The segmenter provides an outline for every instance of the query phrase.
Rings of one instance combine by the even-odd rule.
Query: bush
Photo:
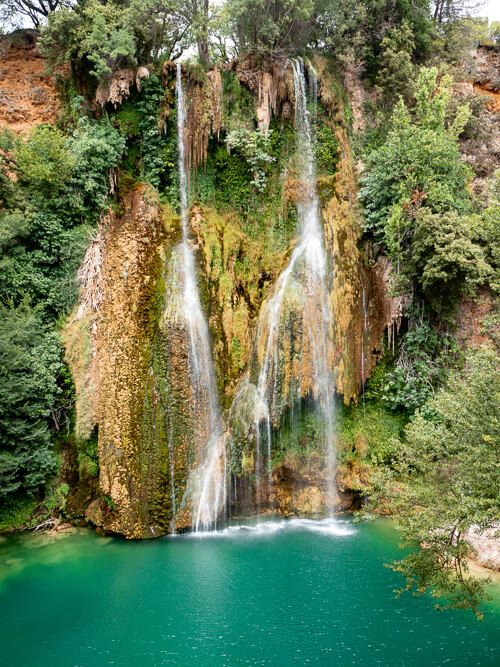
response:
[[[404,271],[410,281],[414,282],[436,312],[448,303],[455,303],[464,292],[471,292],[473,288],[485,283],[492,274],[492,270],[487,261],[482,247],[475,239],[475,229],[472,218],[461,216],[452,211],[436,214],[423,207],[415,217],[414,237],[411,250],[404,262]]]
[[[270,135],[271,129],[267,135],[259,130],[252,131],[241,127],[228,133],[227,140],[228,151],[234,150],[240,154],[246,161],[253,176],[250,182],[258,192],[264,192],[266,185],[266,166],[275,160],[269,153]]]
[[[368,400],[358,405],[340,408],[337,420],[340,445],[340,455],[341,461],[345,456],[349,456],[354,452],[363,459],[375,466],[384,465],[390,465],[395,455],[395,444],[400,436],[406,421],[405,415],[397,415],[378,402]]]
[[[76,158],[69,150],[67,138],[61,131],[52,126],[43,125],[37,127],[33,130],[25,143],[21,143],[15,155],[19,169],[19,173],[22,183],[43,197],[52,197],[59,192],[68,180],[76,164]]]
[[[0,500],[10,507],[39,492],[55,472],[57,465],[54,449],[55,423],[52,416],[58,409],[68,410],[68,404],[61,408],[59,401],[65,386],[60,340],[55,331],[58,318],[67,314],[75,302],[77,289],[75,275],[88,243],[90,224],[95,223],[107,204],[111,170],[119,164],[125,141],[105,118],[98,123],[84,118],[79,120],[68,136],[52,126],[36,127],[25,141],[9,139],[7,153],[2,155],[1,169],[4,165],[18,177],[2,183],[0,218],[0,470]]]
[[[456,344],[452,337],[441,332],[437,332],[429,323],[422,319],[410,319],[409,329],[402,340],[394,368],[387,371],[382,381],[381,395],[382,401],[389,409],[405,411],[411,413],[425,405],[427,401],[433,397],[435,389],[445,380],[447,371],[457,353]]]

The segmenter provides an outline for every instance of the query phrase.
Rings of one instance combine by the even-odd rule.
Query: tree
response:
[[[415,44],[413,33],[407,20],[403,20],[402,24],[391,29],[384,37],[381,42],[380,67],[377,76],[377,87],[381,93],[385,105],[391,107],[400,96],[408,100],[413,90],[415,66],[412,61]]]
[[[411,250],[404,262],[408,279],[418,285],[419,289],[436,311],[441,308],[444,294],[447,302],[453,303],[465,292],[471,293],[473,288],[485,283],[492,274],[492,270],[486,259],[483,249],[476,239],[476,231],[474,221],[468,216],[462,216],[453,211],[434,213],[424,207],[416,214],[413,240]]]
[[[367,0],[361,3],[356,0],[341,0],[337,3],[330,0],[316,0],[313,15],[313,26],[309,41],[312,47],[326,48],[341,57],[356,61],[363,65],[364,73],[372,82],[376,82],[381,63],[381,53],[389,44],[381,45],[386,36],[393,40],[399,39],[398,34],[404,23],[411,34],[414,44],[410,55],[416,61],[421,60],[429,53],[432,41],[433,25],[430,18],[428,0]]]
[[[16,24],[20,19],[28,18],[37,30],[51,13],[60,8],[72,6],[71,0],[0,0],[0,18],[8,23]]]
[[[69,403],[64,393],[68,386],[62,361],[62,349],[55,325],[74,306],[77,290],[75,276],[88,244],[90,224],[95,223],[107,205],[111,170],[115,168],[121,158],[125,142],[106,117],[97,122],[84,117],[76,121],[66,134],[52,126],[36,126],[24,141],[7,134],[0,134],[0,173],[6,171],[8,177],[0,181],[0,506],[5,507],[39,492],[55,471],[57,462],[54,452],[54,442],[60,414],[67,411]]]
[[[468,353],[464,372],[453,374],[448,383],[427,405],[427,418],[418,412],[406,428],[406,437],[399,445],[393,471],[386,474],[382,486],[403,536],[405,547],[412,547],[411,553],[402,560],[392,564],[392,568],[406,577],[406,590],[419,594],[429,591],[433,597],[445,600],[437,604],[439,608],[468,608],[481,617],[480,604],[485,597],[484,582],[469,576],[467,559],[469,551],[466,539],[468,529],[477,529],[481,532],[496,525],[500,512],[500,422],[500,375],[495,350],[483,349]]]
[[[118,69],[135,67],[163,55],[168,58],[178,57],[181,48],[189,43],[190,29],[189,17],[181,0],[127,0],[123,1],[89,0],[73,9],[66,8],[52,14],[42,34],[41,50],[52,66],[71,62],[76,71],[88,69],[89,73],[97,80],[108,78]]]
[[[60,345],[56,334],[48,333],[38,312],[30,307],[26,302],[15,308],[0,306],[0,497],[3,506],[19,495],[33,495],[42,487],[55,470],[55,462],[50,427],[51,409],[58,393],[56,378],[62,367]]]
[[[478,9],[484,4],[484,0],[433,0],[433,19],[437,24],[441,24],[452,21],[471,14]]]
[[[489,27],[489,37],[492,42],[496,45],[500,45],[500,21],[492,21]]]
[[[190,32],[197,45],[198,53],[200,61],[207,70],[210,65],[209,42],[209,0],[188,0],[180,10],[187,25],[190,25]]]
[[[255,52],[267,56],[288,56],[304,53],[308,43],[314,6],[314,0],[228,0],[227,5],[229,21],[240,53]]]
[[[480,248],[476,247],[470,220],[467,216],[471,211],[471,198],[467,186],[473,175],[470,167],[462,160],[459,148],[459,137],[470,114],[468,105],[460,106],[450,118],[452,83],[449,77],[438,78],[437,68],[422,68],[418,78],[413,109],[400,100],[396,105],[391,120],[390,130],[384,143],[367,154],[365,174],[362,179],[360,197],[365,207],[366,230],[385,246],[400,276],[405,279],[404,289],[421,289],[428,297],[440,280],[449,288],[455,280],[454,293],[461,292],[463,280],[470,279],[473,272],[484,277]],[[449,270],[448,283],[443,273]]]
[[[77,296],[74,277],[88,240],[88,224],[96,221],[106,204],[109,187],[109,173],[118,163],[124,147],[124,140],[105,118],[98,123],[82,119],[69,137],[53,126],[37,126],[26,139],[14,146],[12,152],[15,167],[16,183],[4,210],[0,210],[0,301],[18,306],[28,296],[32,305],[40,305],[46,316],[55,317],[68,312]]]

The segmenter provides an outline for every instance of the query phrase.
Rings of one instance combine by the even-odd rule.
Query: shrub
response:
[[[401,410],[410,413],[423,406],[434,394],[435,389],[443,382],[446,377],[447,368],[452,362],[453,356],[457,354],[455,342],[452,337],[442,332],[438,333],[429,323],[422,319],[410,319],[410,327],[400,345],[394,368],[387,371],[382,380],[381,394],[382,402],[392,410]]]
[[[43,125],[37,127],[33,130],[25,143],[21,143],[15,154],[22,182],[32,190],[45,197],[51,197],[58,193],[68,180],[76,164],[76,158],[69,150],[67,138],[62,132],[53,126]]]
[[[417,82],[416,103],[415,109],[411,112],[401,99],[398,103],[391,118],[391,128],[384,143],[366,156],[366,171],[362,181],[360,197],[365,209],[365,229],[383,243],[393,257],[397,259],[400,248],[404,246],[413,224],[412,214],[421,206],[426,206],[433,212],[440,213],[450,209],[463,213],[470,211],[471,203],[467,185],[472,176],[472,170],[461,160],[458,137],[466,122],[469,114],[467,106],[458,107],[455,118],[449,123],[445,123],[451,94],[451,80],[444,76],[439,82],[437,69],[422,68]]]
[[[259,130],[249,130],[244,128],[240,128],[229,132],[227,136],[227,146],[229,151],[234,150],[241,154],[246,161],[252,174],[252,180],[249,182],[255,187],[258,192],[263,192],[266,187],[266,178],[267,172],[266,167],[276,159],[269,154],[270,135],[271,129],[267,135]]]

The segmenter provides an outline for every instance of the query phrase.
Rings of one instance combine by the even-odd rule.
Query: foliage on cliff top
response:
[[[366,156],[366,173],[362,180],[360,196],[365,206],[366,230],[372,233],[394,254],[399,250],[400,236],[405,232],[397,227],[406,211],[410,214],[423,205],[438,213],[451,209],[466,213],[470,208],[470,195],[466,186],[472,177],[471,169],[461,160],[458,138],[468,118],[469,110],[464,106],[459,108],[452,122],[448,122],[447,115],[452,93],[452,80],[448,77],[439,78],[437,68],[423,68],[418,77],[415,108],[411,111],[401,99],[396,106],[391,119],[391,128],[385,142]]]
[[[473,170],[460,158],[459,137],[464,128],[470,113],[467,105],[459,106],[450,119],[452,80],[447,76],[439,78],[437,68],[421,68],[415,94],[415,106],[411,109],[400,99],[392,115],[390,131],[381,146],[370,151],[366,158],[366,172],[363,177],[360,198],[364,205],[367,232],[384,246],[398,272],[400,291],[412,291],[424,298],[431,311],[444,313],[458,298],[472,286],[486,282],[493,272],[486,260],[483,245],[478,241],[477,228],[471,216],[473,205],[469,186]]]
[[[42,52],[53,66],[70,62],[77,68],[88,66],[89,72],[97,81],[106,78],[119,69],[145,64],[158,58],[160,54],[167,58],[179,54],[190,24],[186,4],[176,0],[128,0],[124,2],[97,0],[88,0],[75,8],[67,7],[51,14],[48,23],[42,34],[41,45]]]

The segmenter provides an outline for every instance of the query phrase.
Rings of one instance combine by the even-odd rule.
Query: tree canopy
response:
[[[406,438],[400,441],[392,474],[384,479],[384,488],[407,546],[413,547],[411,553],[392,567],[407,579],[406,589],[418,594],[428,591],[436,598],[444,598],[439,606],[471,609],[480,617],[480,604],[485,596],[484,583],[471,576],[468,570],[468,556],[467,531],[471,529],[482,531],[495,526],[500,514],[500,425],[498,417],[500,410],[499,376],[497,354],[492,350],[484,349],[469,353],[464,371],[452,374],[446,386],[440,389],[428,405],[427,417],[418,411],[406,429]]]

